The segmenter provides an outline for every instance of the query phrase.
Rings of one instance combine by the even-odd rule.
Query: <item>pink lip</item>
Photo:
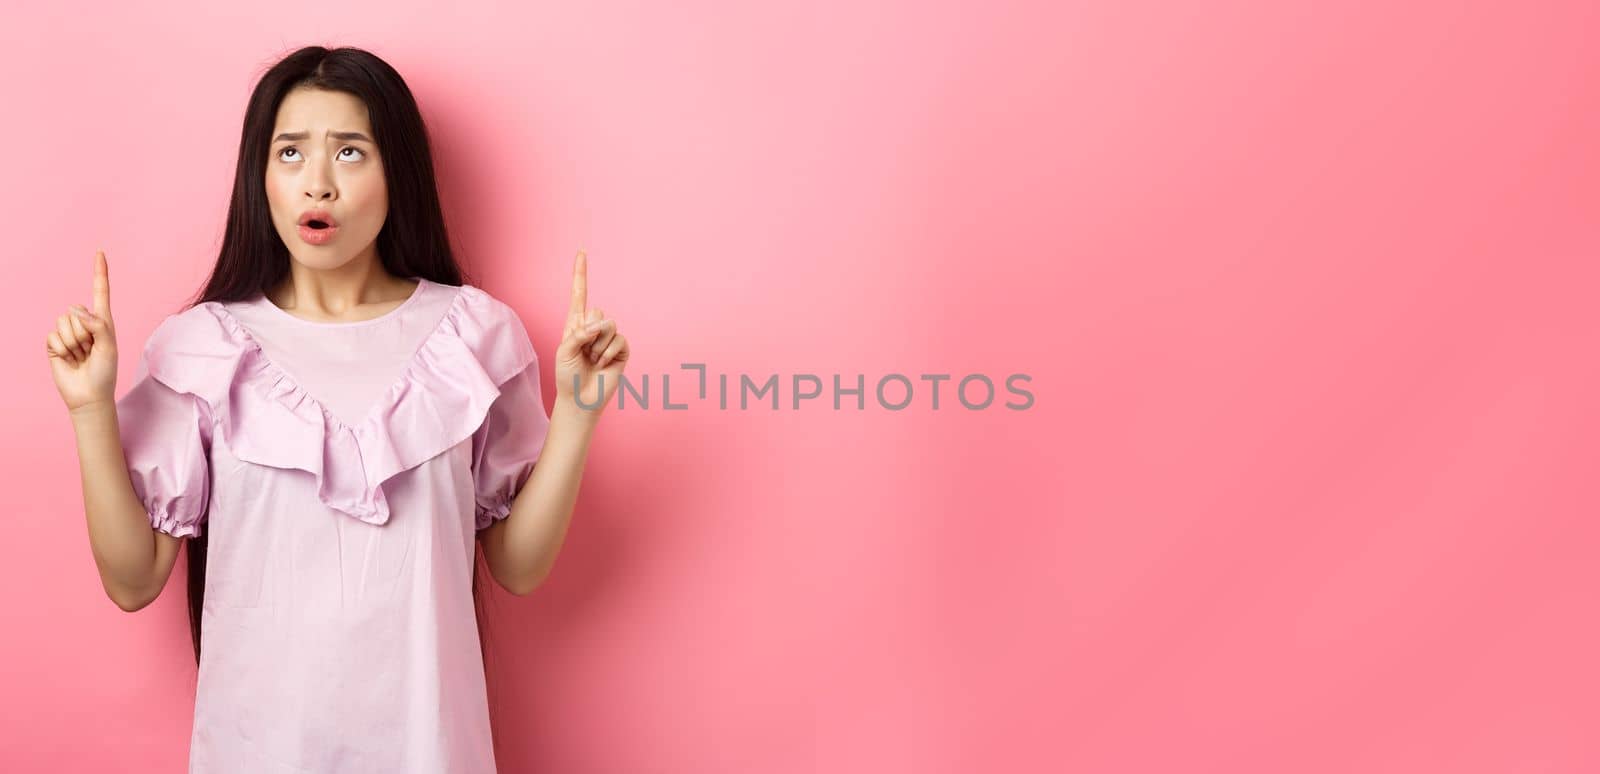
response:
[[[328,211],[319,209],[314,209],[303,212],[296,224],[303,226],[312,220],[317,220],[326,224],[331,227],[335,227],[339,224],[332,217]]]
[[[299,237],[305,242],[312,245],[322,245],[332,240],[338,231],[338,226],[332,226],[322,229],[314,229],[308,226],[302,225],[298,228]]]

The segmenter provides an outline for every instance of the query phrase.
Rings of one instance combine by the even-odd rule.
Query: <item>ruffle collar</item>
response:
[[[468,439],[479,428],[504,383],[538,361],[520,318],[510,307],[474,285],[443,286],[457,292],[442,317],[410,359],[400,375],[356,426],[342,422],[265,355],[257,339],[218,301],[203,302],[166,318],[149,337],[144,352],[151,376],[175,390],[198,396],[209,406],[215,426],[236,458],[255,464],[306,471],[315,476],[317,497],[327,506],[370,524],[384,525],[391,514],[382,483]]]

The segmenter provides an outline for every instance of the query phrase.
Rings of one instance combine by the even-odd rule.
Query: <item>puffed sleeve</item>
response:
[[[538,360],[534,361],[503,384],[484,421],[474,433],[472,449],[476,499],[476,529],[481,530],[508,516],[514,500],[531,475],[547,436],[550,420],[541,398]]]
[[[139,359],[134,385],[116,404],[121,441],[133,489],[145,508],[154,529],[178,537],[197,537],[206,516],[210,490],[209,463],[212,429],[208,404],[196,395],[177,391],[148,374],[148,349]]]

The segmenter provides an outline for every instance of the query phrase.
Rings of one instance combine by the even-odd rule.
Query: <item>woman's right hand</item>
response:
[[[92,312],[77,304],[69,305],[67,313],[58,317],[55,328],[47,336],[47,352],[54,382],[70,412],[100,402],[114,402],[117,373],[117,345],[111,312],[108,270],[103,250],[95,255]]]

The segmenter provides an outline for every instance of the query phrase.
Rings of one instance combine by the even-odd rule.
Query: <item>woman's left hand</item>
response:
[[[628,343],[619,331],[615,320],[607,317],[601,309],[587,309],[587,255],[580,250],[574,262],[571,302],[565,328],[557,352],[555,367],[558,401],[571,401],[587,419],[597,420],[615,393],[630,354]]]

